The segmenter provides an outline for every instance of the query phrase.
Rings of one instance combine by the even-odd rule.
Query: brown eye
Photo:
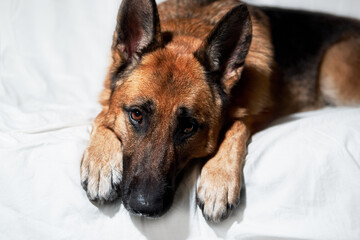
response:
[[[188,123],[185,127],[183,131],[186,135],[187,134],[191,133],[194,129],[194,125],[190,123]]]
[[[178,126],[176,130],[175,136],[176,142],[175,140],[175,144],[180,144],[185,142],[185,141],[193,136],[201,126],[202,125],[199,125],[196,119],[189,117],[179,117],[178,120]]]
[[[138,110],[136,109],[134,110],[132,110],[130,114],[131,119],[139,123],[142,121],[143,117],[142,113]]]

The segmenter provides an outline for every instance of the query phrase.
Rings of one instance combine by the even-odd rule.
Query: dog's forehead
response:
[[[134,100],[140,97],[144,99],[149,99],[156,103],[158,107],[182,106],[192,108],[200,101],[205,101],[212,96],[210,88],[205,78],[204,70],[200,64],[192,54],[177,54],[171,51],[165,49],[161,49],[145,56],[138,67],[134,70],[125,83],[131,90]]]

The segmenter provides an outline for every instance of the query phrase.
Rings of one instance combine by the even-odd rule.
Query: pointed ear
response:
[[[198,50],[194,54],[195,56],[205,68],[208,72],[213,73],[220,77],[226,92],[229,92],[231,88],[239,78],[251,43],[252,35],[252,26],[249,12],[245,4],[239,4],[231,10],[223,17],[204,41]]]
[[[114,35],[112,48],[115,53],[117,53],[123,63],[130,62],[131,60],[139,58],[145,51],[150,50],[161,45],[161,33],[158,12],[155,0],[123,0],[119,10],[117,21],[117,26]]]

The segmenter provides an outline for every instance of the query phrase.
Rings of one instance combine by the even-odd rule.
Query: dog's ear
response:
[[[227,13],[214,28],[204,41],[198,50],[194,54],[195,56],[210,74],[216,75],[220,79],[226,93],[228,93],[239,78],[251,43],[252,35],[252,26],[249,12],[245,4],[239,4]]]
[[[159,16],[155,0],[123,0],[119,10],[117,21],[117,25],[114,35],[112,49],[114,54],[115,53],[122,63],[127,63],[135,59],[137,59],[145,52],[161,45],[161,34]]]

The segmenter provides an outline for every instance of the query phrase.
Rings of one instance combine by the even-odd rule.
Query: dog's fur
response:
[[[171,205],[180,174],[191,159],[207,159],[202,169],[197,192],[198,204],[207,220],[216,222],[227,217],[239,203],[242,169],[249,137],[255,132],[263,128],[274,118],[295,112],[318,108],[327,105],[358,105],[360,101],[360,21],[317,13],[248,6],[236,0],[186,0],[180,1],[170,0],[157,6],[154,0],[123,0],[119,12],[117,26],[113,36],[112,59],[101,98],[103,109],[95,120],[89,145],[84,154],[81,166],[81,180],[90,200],[100,202],[111,201],[121,196],[124,206],[132,213],[153,217],[161,216]]]

